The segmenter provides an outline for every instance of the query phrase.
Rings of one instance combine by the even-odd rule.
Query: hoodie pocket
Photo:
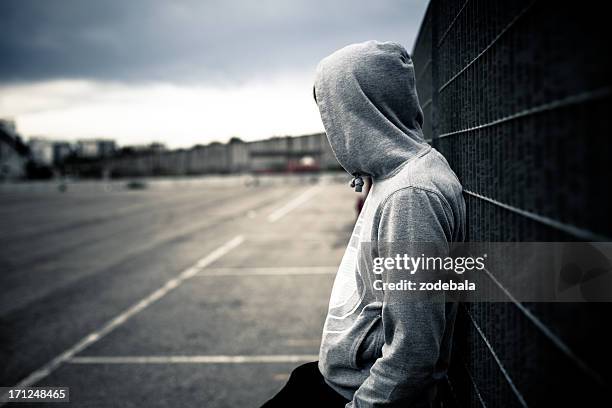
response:
[[[381,322],[381,316],[379,315],[372,318],[372,319],[356,339],[351,348],[350,353],[350,363],[352,368],[359,369],[366,365],[368,361],[373,361],[378,358],[380,353],[379,340],[381,332],[380,328]]]

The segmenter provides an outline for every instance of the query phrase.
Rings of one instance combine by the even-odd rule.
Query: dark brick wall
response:
[[[445,155],[464,186],[468,218],[468,239],[472,241],[612,241],[611,189],[612,185],[611,55],[606,2],[584,2],[432,0],[413,50],[419,96],[425,115],[424,132],[433,145]],[[572,406],[611,406],[612,307],[608,304],[537,303],[520,304],[509,298],[507,303],[462,304],[457,322],[452,366],[442,396],[444,406],[457,407]]]

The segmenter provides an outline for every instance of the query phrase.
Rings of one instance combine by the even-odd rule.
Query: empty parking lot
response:
[[[0,205],[0,274],[1,386],[25,385],[70,387],[70,405],[89,407],[158,407],[181,406],[224,407],[257,407],[282,386],[293,366],[316,358],[322,326],[335,271],[353,224],[355,193],[344,185],[326,180],[316,183],[309,179],[292,179],[247,183],[230,180],[198,183],[150,183],[148,188],[136,190],[98,185],[58,191],[50,187],[2,191]]]

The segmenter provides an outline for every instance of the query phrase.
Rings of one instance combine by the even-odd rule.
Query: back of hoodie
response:
[[[334,283],[320,349],[319,368],[329,386],[351,401],[346,407],[401,407],[430,406],[435,394],[435,383],[445,375],[450,355],[450,345],[456,305],[444,302],[443,294],[432,294],[432,299],[417,301],[402,290],[382,290],[375,282],[397,282],[399,278],[390,272],[374,273],[371,260],[380,257],[395,257],[397,253],[411,255],[408,243],[425,243],[438,257],[447,255],[453,243],[464,240],[465,210],[461,184],[443,156],[424,141],[421,128],[423,117],[416,92],[413,64],[405,49],[396,43],[370,41],[345,47],[321,61],[318,67],[315,82],[316,99],[330,144],[340,164],[353,176],[372,176],[373,184],[355,226]]]

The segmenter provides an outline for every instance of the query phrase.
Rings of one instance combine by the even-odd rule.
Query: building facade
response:
[[[19,136],[16,131],[16,127],[13,121],[1,119],[0,122],[0,181],[15,180],[25,177],[26,173],[26,165],[28,157],[28,149]]]

